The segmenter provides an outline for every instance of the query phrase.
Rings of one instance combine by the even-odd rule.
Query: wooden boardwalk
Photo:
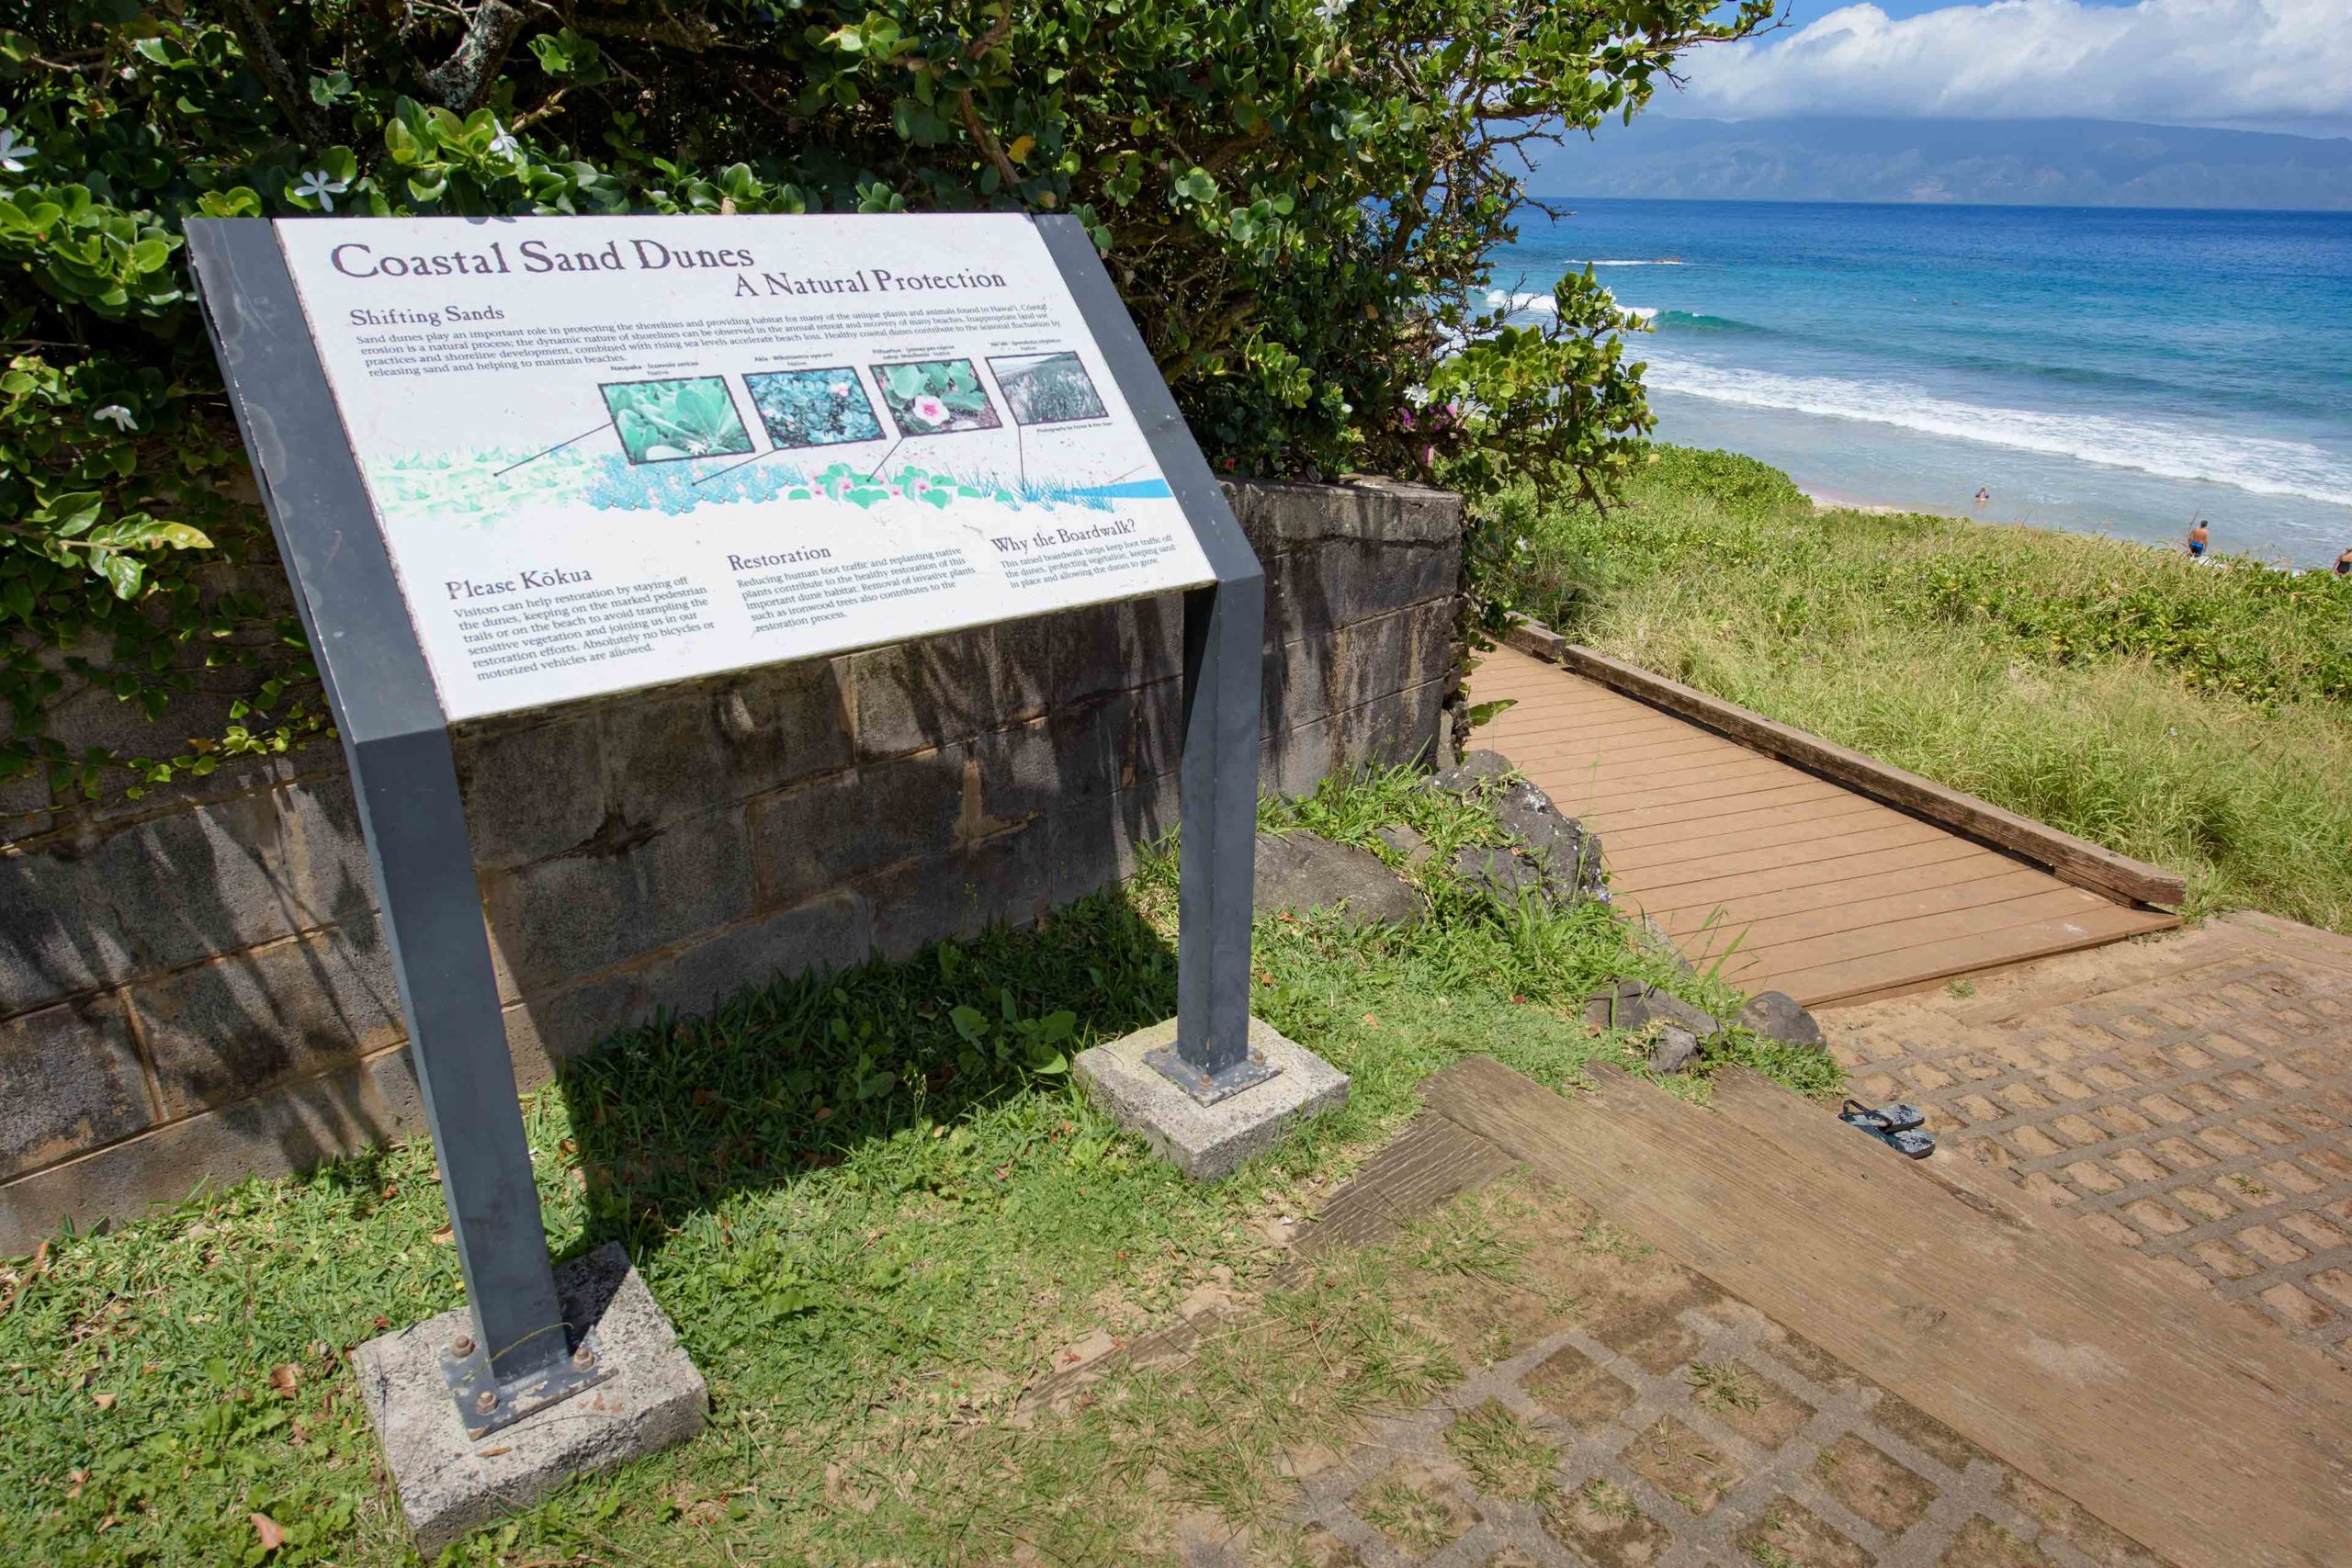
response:
[[[1471,682],[1472,701],[1514,703],[1478,733],[1477,743],[1503,752],[1552,796],[1560,809],[1599,831],[1617,898],[1656,920],[1702,968],[1722,960],[1724,976],[1747,990],[1782,989],[1805,1005],[1860,998],[2171,927],[2176,916],[2124,905],[2062,881],[2038,867],[1760,753],[1724,736],[1506,647],[1486,654]]]

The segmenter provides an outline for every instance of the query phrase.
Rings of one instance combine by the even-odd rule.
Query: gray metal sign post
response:
[[[563,1322],[506,1041],[447,723],[280,244],[266,220],[190,220],[188,251],[234,408],[348,761],[427,1121],[441,1171],[473,1329],[445,1347],[443,1371],[465,1431],[478,1438],[608,1377],[589,1325]],[[1200,542],[1217,581],[1185,596],[1178,1041],[1152,1064],[1201,1103],[1211,1103],[1273,1075],[1250,1050],[1248,1000],[1264,604],[1263,573],[1080,222],[1051,216],[1036,225]]]

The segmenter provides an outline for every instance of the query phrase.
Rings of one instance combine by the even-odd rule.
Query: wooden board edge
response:
[[[2187,899],[2185,878],[1764,716],[1641,668],[1569,641],[1548,628],[1522,619],[1514,623],[1504,637],[1507,645],[1858,791],[2031,859],[2063,880],[2124,902],[2177,908]]]

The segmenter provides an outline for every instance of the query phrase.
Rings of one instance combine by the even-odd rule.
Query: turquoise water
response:
[[[1776,464],[1817,494],[2176,544],[2197,515],[2209,520],[2216,548],[2296,565],[2323,565],[2352,543],[2352,214],[1563,199],[1575,215],[1530,224],[1499,259],[1495,288],[1527,299],[1588,260],[1623,304],[1652,314],[1655,333],[1637,340],[1664,439],[1742,451]]]

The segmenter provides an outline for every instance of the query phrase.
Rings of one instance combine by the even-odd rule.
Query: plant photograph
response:
[[[891,415],[904,436],[914,436],[1001,428],[1001,422],[969,358],[874,366],[875,378]]]
[[[745,380],[761,420],[773,444],[779,448],[799,448],[882,439],[884,433],[854,368],[844,367],[746,375]]]
[[[1104,418],[1106,410],[1077,354],[1059,352],[1037,355],[991,356],[989,363],[1015,422],[1025,426]]]
[[[604,385],[601,389],[628,458],[633,464],[752,453],[753,445],[721,377],[708,377]]]

